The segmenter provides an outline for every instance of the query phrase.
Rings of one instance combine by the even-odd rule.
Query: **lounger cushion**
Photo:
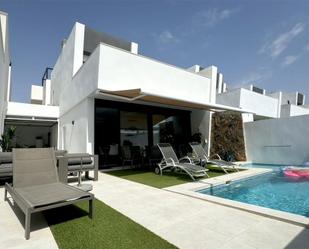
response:
[[[82,158],[82,163],[85,164],[91,164],[92,162],[92,158],[88,155],[90,154],[82,153],[71,153],[66,155],[68,158],[68,165],[79,165],[81,164],[81,160]]]
[[[83,165],[82,168],[83,171],[92,170],[96,169],[95,168],[95,165],[93,164],[89,164],[87,165]],[[69,165],[68,167],[68,171],[79,171],[81,168],[81,166],[79,165]]]
[[[7,163],[12,163],[12,153],[10,152],[0,152],[0,164]]]
[[[4,164],[0,164],[0,174],[3,174],[1,175],[8,173],[8,174],[12,174],[13,170],[12,169],[12,164],[10,163],[6,163]]]
[[[15,188],[15,191],[25,200],[29,203],[31,207],[35,208],[46,205],[49,205],[66,201],[74,200],[83,198],[91,196],[87,192],[83,191],[71,186],[61,183],[51,183],[49,184],[45,184],[41,185],[31,186],[20,188]]]
[[[178,164],[184,167],[190,171],[191,172],[199,173],[204,172],[205,172],[208,170],[203,167],[196,165],[188,163],[180,163],[182,164]]]
[[[223,160],[216,159],[215,159],[208,160],[208,163],[211,164],[215,164],[225,167],[223,166],[227,166],[231,167],[236,166],[234,163],[225,161]]]
[[[68,165],[80,165],[81,163],[81,159],[79,158],[68,158]],[[82,164],[91,164],[92,162],[91,158],[89,157],[87,158],[83,158],[82,160]]]

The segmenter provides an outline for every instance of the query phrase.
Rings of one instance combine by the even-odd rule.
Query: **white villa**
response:
[[[100,162],[103,166],[117,164],[117,156],[122,145],[126,143],[143,148],[146,152],[151,147],[172,137],[175,144],[184,144],[189,142],[192,134],[200,132],[209,152],[211,144],[211,121],[212,113],[226,111],[242,113],[247,160],[268,163],[292,162],[301,163],[308,159],[309,155],[303,147],[306,141],[300,143],[300,138],[307,129],[304,124],[309,120],[309,110],[305,104],[305,95],[300,93],[270,93],[253,85],[243,88],[229,90],[223,79],[223,75],[216,66],[203,67],[196,65],[186,69],[177,67],[139,54],[139,45],[134,42],[128,42],[91,29],[80,23],[75,24],[68,38],[63,41],[59,56],[53,68],[47,68],[43,76],[41,85],[33,85],[31,91],[31,103],[19,103],[11,101],[11,69],[9,48],[8,15],[0,11],[0,54],[0,134],[9,126],[17,126],[17,144],[21,147],[42,147],[49,146],[73,152],[84,152],[100,154]],[[286,131],[288,126],[298,130],[301,136],[286,133],[282,138],[282,132]]]
[[[41,82],[32,86],[29,103],[12,102],[11,65],[8,14],[0,11],[0,134],[8,139],[1,139],[0,166],[0,195],[4,197],[0,203],[0,247],[11,248],[69,249],[76,248],[165,248],[197,249],[212,248],[220,249],[251,248],[305,249],[309,244],[309,158],[309,107],[305,103],[305,95],[301,93],[269,92],[253,84],[236,89],[230,87],[219,68],[213,65],[206,67],[195,65],[189,68],[182,68],[144,56],[139,51],[139,44],[126,41],[92,29],[80,23],[75,23],[68,37],[62,41],[59,55],[56,62],[45,70]],[[216,160],[210,156],[219,153],[223,160]],[[13,148],[41,148],[37,149],[22,149],[9,151]],[[73,205],[83,201],[86,205]],[[187,162],[182,161],[184,155]]]

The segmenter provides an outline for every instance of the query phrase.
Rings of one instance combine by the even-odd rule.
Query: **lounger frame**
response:
[[[4,200],[9,202],[8,193],[9,193],[14,202],[22,211],[25,215],[25,238],[30,239],[31,218],[32,214],[34,213],[43,211],[73,204],[77,202],[85,201],[89,201],[89,216],[92,220],[93,216],[94,203],[94,195],[81,190],[69,185],[59,182],[58,173],[56,167],[56,161],[53,148],[47,148],[44,153],[49,153],[49,155],[53,155],[52,158],[47,158],[48,162],[48,167],[51,171],[50,172],[54,171],[55,175],[51,177],[51,180],[49,180],[52,184],[53,180],[56,184],[62,184],[65,188],[70,189],[76,192],[76,199],[69,199],[55,202],[52,202],[41,205],[35,206],[28,200],[17,191],[14,186],[15,184],[19,187],[17,188],[22,190],[23,186],[19,186],[15,176],[14,165],[14,155],[13,158],[13,185],[6,183],[5,186]],[[39,155],[39,150],[44,150],[44,149],[18,149],[23,151],[23,153],[27,152],[33,156],[37,150]],[[24,187],[31,186],[36,186],[40,187],[40,184],[31,184],[27,183]],[[38,179],[36,175],[34,179]],[[18,166],[20,168],[20,161]],[[31,152],[28,150],[33,150]]]
[[[203,173],[196,173],[196,174],[189,170],[190,169],[180,162],[181,161],[187,160],[192,166],[196,166],[188,156],[187,158],[187,156],[180,159],[178,159],[174,151],[173,152],[173,157],[175,158],[170,157],[166,157],[165,153],[162,149],[162,145],[167,147],[171,147],[171,150],[173,150],[170,144],[158,144],[158,146],[163,157],[163,158],[159,164],[158,162],[158,167],[160,171],[160,175],[164,174],[163,173],[163,170],[170,168],[173,169],[179,169],[189,175],[192,180],[194,181],[196,180],[195,177],[201,177],[206,175],[208,178],[209,176],[206,171],[208,170],[203,171]]]

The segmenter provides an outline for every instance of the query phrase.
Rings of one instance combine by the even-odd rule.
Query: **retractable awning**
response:
[[[159,95],[143,91],[140,89],[129,89],[125,90],[118,90],[114,91],[106,90],[98,90],[97,94],[113,97],[124,100],[129,101],[143,101],[149,103],[153,103],[166,105],[185,108],[194,109],[204,110],[217,112],[224,111],[229,111],[245,113],[253,113],[252,111],[239,108],[233,107],[217,104],[204,104],[196,102],[182,100],[166,96]]]

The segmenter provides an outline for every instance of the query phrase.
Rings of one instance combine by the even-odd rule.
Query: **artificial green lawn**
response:
[[[92,221],[88,216],[88,202],[84,202],[76,205],[72,205],[47,211],[44,214],[46,218],[55,239],[60,249],[136,249],[162,249],[177,248],[156,235],[105,204],[99,200],[95,200],[94,214],[94,218]]]
[[[135,169],[128,169],[124,170],[118,170],[107,172],[105,173],[125,179],[140,183],[154,187],[159,188],[163,188],[172,186],[189,182],[192,182],[192,179],[186,174],[182,174],[165,171],[163,175],[161,176],[156,174],[152,171],[139,170]],[[214,177],[219,176],[225,174],[221,171],[209,171],[207,172],[210,177]]]

